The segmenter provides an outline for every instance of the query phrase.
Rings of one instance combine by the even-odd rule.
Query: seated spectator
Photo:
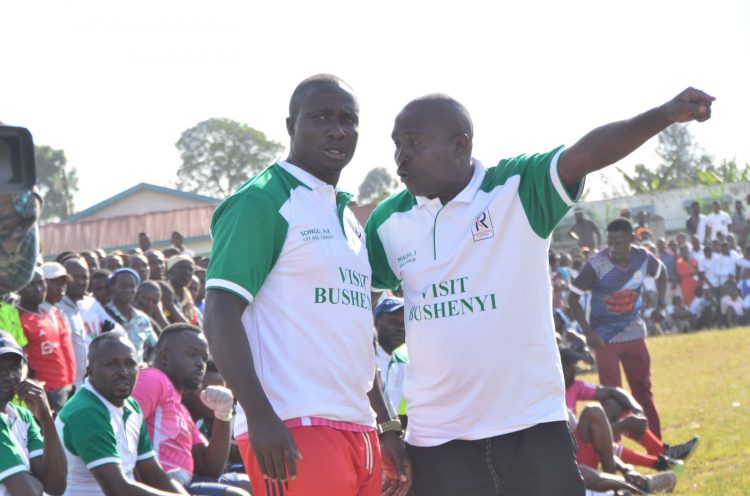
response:
[[[157,281],[161,281],[165,279],[165,271],[166,263],[164,255],[159,250],[149,250],[144,253],[148,261],[149,267],[149,279]]]
[[[718,255],[715,252],[710,246],[706,246],[703,251],[704,257],[699,262],[699,269],[701,278],[704,286],[708,288],[716,300],[720,300],[721,296],[721,287],[722,281],[719,272],[721,262]]]
[[[150,272],[149,263],[146,257],[142,254],[135,254],[130,256],[127,260],[127,267],[133,269],[138,274],[140,281],[145,281],[149,278]]]
[[[125,268],[114,271],[109,282],[112,293],[112,301],[104,307],[111,321],[118,324],[124,329],[134,345],[136,350],[136,359],[139,364],[143,364],[151,349],[156,345],[157,337],[151,325],[149,317],[144,313],[133,306],[136,288],[140,282],[138,274],[131,268]]]
[[[194,262],[188,255],[175,255],[167,260],[167,274],[168,290],[163,289],[162,294],[165,314],[171,323],[190,323],[194,325],[198,323],[197,315],[195,312],[193,299],[188,288],[194,272]]]
[[[721,299],[721,313],[723,322],[727,327],[732,328],[741,325],[747,324],[747,320],[744,306],[743,305],[743,299],[739,296],[739,291],[735,285],[728,285],[726,290],[727,292]]]
[[[188,410],[182,403],[182,395],[186,389],[195,389],[202,384],[208,358],[208,344],[200,329],[187,324],[176,324],[166,328],[160,336],[155,352],[153,367],[142,370],[132,394],[142,408],[150,435],[154,441],[159,460],[171,477],[183,484],[193,494],[200,494],[209,489],[224,489],[227,495],[247,495],[244,491],[216,483],[197,482],[193,480],[195,474],[210,477],[216,480],[224,473],[230,446],[230,424],[233,414],[233,394],[226,388],[211,385],[200,393],[201,400],[215,412],[211,438],[207,441],[195,424]]]
[[[377,334],[378,345],[388,359],[386,363],[381,362],[380,366],[383,382],[382,386],[390,408],[391,413],[397,413],[405,429],[407,422],[407,406],[403,394],[403,385],[405,370],[408,363],[408,352],[405,342],[404,307],[404,302],[402,298],[392,297],[381,297],[374,309],[374,323]]]
[[[157,460],[149,437],[141,410],[136,401],[130,396],[138,374],[138,365],[135,359],[135,349],[125,334],[117,332],[111,332],[96,337],[89,346],[88,364],[88,376],[84,384],[63,408],[56,421],[57,430],[62,440],[68,464],[67,494],[74,496],[84,495],[161,496],[169,494],[187,494],[181,486],[173,481],[163,470]]]
[[[43,382],[49,403],[54,411],[59,411],[65,403],[72,390],[75,379],[76,367],[70,332],[61,311],[55,307],[43,305],[46,294],[46,284],[41,268],[36,268],[31,282],[20,291],[19,314],[26,338],[28,342],[25,349],[33,378]]]
[[[203,298],[205,291],[200,280],[197,275],[194,274],[191,279],[188,288],[194,303],[194,311],[197,315],[198,321],[198,325],[202,325],[203,317]]]
[[[111,272],[105,269],[101,269],[94,272],[91,276],[90,285],[91,291],[95,300],[84,313],[84,322],[89,336],[94,337],[111,330],[115,329],[124,332],[124,329],[114,324],[105,308],[110,303],[111,297],[111,290],[109,280],[111,276]]]
[[[151,322],[154,331],[158,334],[169,325],[169,323],[162,310],[161,302],[162,298],[161,285],[153,280],[148,280],[143,282],[137,287],[135,298],[134,305],[148,316]]]
[[[740,293],[743,298],[747,297],[750,293],[750,267],[741,269],[741,276],[738,283],[738,288],[740,289]]]
[[[621,434],[634,440],[646,448],[647,453],[637,452],[617,442],[612,448],[613,453],[625,463],[637,465],[659,470],[665,470],[684,465],[682,460],[687,459],[697,447],[700,439],[696,436],[684,443],[676,445],[665,445],[648,427],[648,422],[640,406],[630,394],[620,388],[598,386],[576,379],[576,364],[580,357],[564,348],[560,353],[566,389],[566,405],[571,414],[575,417],[578,401],[598,401],[601,405],[588,405],[581,415],[579,425],[586,429],[589,421],[593,422],[600,413],[604,412],[613,439],[619,439]],[[592,455],[591,439],[580,439],[579,444],[579,462],[596,468],[595,464],[587,463],[587,457]],[[612,473],[611,466],[605,466],[603,470]],[[599,447],[596,452],[602,451]]]
[[[678,332],[688,332],[694,329],[695,325],[695,317],[690,310],[685,304],[680,296],[674,296],[673,299],[672,305],[667,307],[667,314],[674,328]]]
[[[695,329],[699,330],[712,327],[717,324],[720,314],[718,311],[718,303],[712,293],[703,290],[703,286],[696,286],[695,291],[694,298],[689,308],[695,319]]]
[[[9,494],[13,496],[42,495],[43,491],[49,494],[61,494],[65,491],[67,471],[66,459],[55,426],[51,410],[41,385],[37,382],[26,378],[27,372],[27,364],[25,356],[21,348],[8,332],[0,331],[0,413],[0,494]],[[11,401],[16,394],[26,407],[18,406]]]

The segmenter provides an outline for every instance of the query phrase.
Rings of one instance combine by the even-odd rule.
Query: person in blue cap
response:
[[[389,296],[380,298],[374,310],[374,322],[377,334],[378,346],[376,352],[377,365],[381,373],[385,394],[392,407],[392,411],[397,413],[405,429],[407,424],[406,409],[406,402],[403,396],[403,383],[406,365],[408,364],[408,354],[405,339],[404,308],[404,299],[399,297]]]

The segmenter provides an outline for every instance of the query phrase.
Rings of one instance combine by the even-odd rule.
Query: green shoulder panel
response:
[[[400,285],[400,279],[392,272],[383,243],[377,231],[392,215],[410,211],[416,204],[416,199],[405,190],[389,197],[377,205],[367,222],[365,228],[369,260],[372,270],[372,288],[396,290]]]
[[[207,287],[231,291],[248,301],[257,294],[281,253],[288,230],[288,223],[280,212],[281,207],[287,202],[293,189],[306,186],[278,165],[273,165],[249,180],[219,206],[214,213],[211,221],[212,253],[207,275]],[[238,291],[233,291],[231,284],[239,286]]]
[[[557,225],[579,198],[583,187],[583,182],[572,188],[565,188],[557,172],[557,161],[564,148],[559,147],[549,152],[530,155],[522,155],[512,158],[503,160],[496,166],[488,169],[480,189],[485,192],[489,192],[496,187],[504,185],[511,176],[520,176],[518,194],[531,228],[540,237],[544,239],[548,238]]]

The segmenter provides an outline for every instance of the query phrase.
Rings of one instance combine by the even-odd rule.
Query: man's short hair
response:
[[[156,353],[160,351],[175,337],[181,335],[185,332],[193,332],[203,336],[202,330],[198,327],[191,324],[183,323],[176,323],[168,326],[163,330],[159,336],[155,349]]]
[[[148,280],[141,282],[138,287],[136,293],[143,291],[141,290],[149,289],[153,289],[159,292],[160,293],[162,292],[161,287],[158,283],[152,280]]]
[[[473,123],[467,108],[461,103],[455,99],[445,94],[439,93],[434,93],[423,96],[411,101],[407,106],[416,105],[424,103],[446,107],[450,108],[457,116],[457,123],[459,131],[466,134],[469,138],[473,139]]]
[[[350,85],[337,76],[330,74],[318,74],[307,78],[298,84],[291,96],[289,106],[289,117],[294,118],[298,112],[306,98],[316,89],[322,86],[343,86],[351,90]]]
[[[111,271],[107,269],[97,269],[90,275],[90,279],[92,280],[94,279],[98,279],[102,278],[109,279],[111,275]]]
[[[92,363],[97,356],[98,350],[103,346],[112,341],[119,341],[127,344],[132,347],[134,346],[125,332],[115,331],[109,331],[111,332],[106,332],[99,335],[94,338],[89,345],[87,356],[89,363]]]
[[[625,218],[617,218],[608,224],[607,228],[607,232],[611,233],[622,232],[631,235],[633,231],[633,227],[631,222]]]

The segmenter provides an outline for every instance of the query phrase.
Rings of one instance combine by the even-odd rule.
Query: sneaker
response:
[[[647,481],[646,488],[646,493],[670,492],[676,487],[677,478],[674,472],[661,472],[653,475],[646,476]]]
[[[684,462],[681,460],[672,458],[663,454],[659,454],[654,464],[654,468],[659,471],[665,471],[672,470],[681,471],[684,467]]]
[[[685,460],[689,458],[699,444],[700,440],[699,436],[695,436],[685,443],[674,445],[665,445],[665,455],[674,459]]]

